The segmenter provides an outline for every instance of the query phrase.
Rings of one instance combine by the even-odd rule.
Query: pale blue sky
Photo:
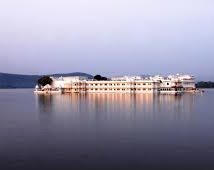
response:
[[[0,72],[32,74],[55,73],[80,71],[94,74],[99,73],[108,76],[127,74],[131,75],[136,74],[154,74],[183,73],[193,74],[204,79],[214,79],[214,0],[0,0]]]

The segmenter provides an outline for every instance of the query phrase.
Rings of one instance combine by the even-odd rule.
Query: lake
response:
[[[185,94],[178,96],[168,95],[134,94],[91,94],[37,95],[33,94],[33,89],[15,89],[11,90],[0,90],[0,166],[2,170],[9,169],[72,169],[76,170],[81,169],[95,169],[99,170],[106,169],[128,169],[132,170],[153,169],[214,169],[214,90],[205,90],[205,94]]]

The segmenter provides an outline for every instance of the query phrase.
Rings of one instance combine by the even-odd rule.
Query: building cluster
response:
[[[195,85],[195,80],[194,76],[186,75],[181,75],[178,74],[174,75],[170,75],[166,77],[159,76],[154,76],[145,78],[138,76],[130,76],[114,77],[110,79],[100,81],[77,76],[73,77],[51,77],[53,81],[52,85],[47,85],[43,87],[36,86],[35,92],[38,93],[50,92],[53,93],[149,93],[172,94],[178,94],[184,92],[193,92],[196,90]]]

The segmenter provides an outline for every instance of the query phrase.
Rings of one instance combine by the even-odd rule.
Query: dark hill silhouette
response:
[[[14,74],[4,73],[0,73],[0,88],[34,88],[37,83],[37,80],[43,76],[45,75],[26,75]],[[63,76],[83,76],[91,78],[93,78],[93,76],[89,74],[85,73],[77,72],[73,72],[75,73],[56,74],[48,75],[46,76],[54,76],[58,77]]]

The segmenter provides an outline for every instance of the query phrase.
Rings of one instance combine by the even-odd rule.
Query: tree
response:
[[[101,81],[102,77],[101,75],[96,75],[95,74],[94,79],[99,81],[100,79]]]
[[[102,77],[102,80],[108,80],[108,78],[106,77]]]
[[[51,85],[53,81],[49,76],[45,76],[41,77],[38,81],[38,85],[43,86],[47,85],[47,84]]]
[[[93,77],[95,78],[94,79],[98,81],[107,80],[107,78],[105,77],[100,76],[102,75],[97,75]]]

